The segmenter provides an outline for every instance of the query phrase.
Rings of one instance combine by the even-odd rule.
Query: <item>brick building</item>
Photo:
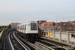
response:
[[[48,22],[42,23],[40,28],[43,30],[55,30],[68,31],[75,31],[75,21],[68,21],[66,22]]]
[[[64,31],[69,31],[70,26],[71,27],[68,22],[60,22],[61,30]]]
[[[43,30],[53,30],[54,22],[46,22],[42,23],[40,28]]]
[[[11,23],[11,27],[16,29],[17,27],[17,25],[21,24],[19,23]]]
[[[56,23],[55,26],[60,26],[60,30],[63,31],[73,31],[73,27],[72,23],[68,22],[58,22],[60,23]]]
[[[68,22],[71,27],[68,29],[72,29],[70,30],[75,31],[75,21],[68,21]]]

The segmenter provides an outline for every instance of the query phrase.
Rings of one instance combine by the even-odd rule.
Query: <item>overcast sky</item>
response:
[[[12,22],[21,22],[19,23],[24,22],[31,21],[44,20],[50,21],[54,21],[58,20],[56,21],[69,20],[75,20],[75,0],[0,0],[0,25],[6,25]]]

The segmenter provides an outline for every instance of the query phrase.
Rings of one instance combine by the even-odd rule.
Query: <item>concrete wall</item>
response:
[[[70,43],[68,44],[73,43],[75,44],[75,37],[71,37],[71,35],[72,33],[75,34],[75,31],[71,31],[71,32],[69,31],[44,31],[47,32],[44,36],[51,38],[54,40],[56,40],[61,42]],[[47,33],[50,32],[51,34],[51,36],[48,36]]]

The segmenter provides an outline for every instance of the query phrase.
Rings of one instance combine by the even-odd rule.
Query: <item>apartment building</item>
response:
[[[40,28],[43,30],[55,30],[68,31],[75,31],[75,21],[68,21],[66,22],[45,22],[41,24]]]
[[[17,27],[17,25],[21,24],[19,23],[11,23],[11,27],[16,29]]]

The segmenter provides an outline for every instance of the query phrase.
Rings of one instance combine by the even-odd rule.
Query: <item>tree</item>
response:
[[[11,24],[9,24],[8,28],[11,28]]]

